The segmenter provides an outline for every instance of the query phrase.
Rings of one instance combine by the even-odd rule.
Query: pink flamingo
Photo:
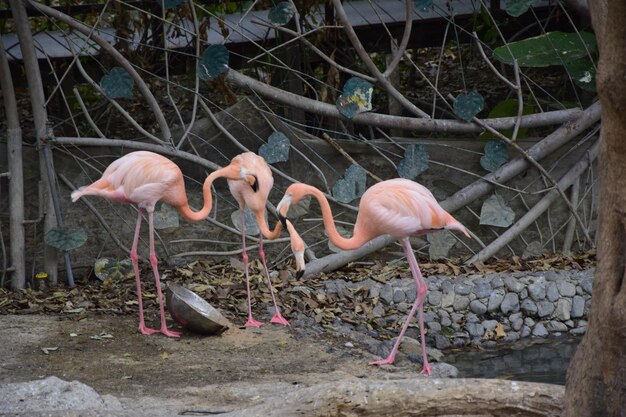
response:
[[[135,274],[140,316],[139,331],[147,335],[159,332],[172,337],[179,337],[181,333],[169,330],[166,323],[158,268],[154,245],[154,236],[153,215],[156,203],[162,201],[176,208],[182,216],[191,221],[199,221],[205,219],[211,211],[212,205],[211,185],[216,178],[223,177],[232,180],[237,180],[251,189],[256,189],[256,177],[252,174],[246,173],[235,159],[230,165],[213,172],[207,177],[203,185],[204,204],[201,210],[194,212],[189,206],[182,173],[177,165],[162,155],[146,151],[136,151],[128,154],[116,160],[109,165],[99,180],[72,192],[71,196],[73,203],[83,196],[92,195],[123,203],[136,205],[138,213],[133,243],[130,254]],[[155,280],[160,310],[161,322],[160,330],[150,329],[145,326],[142,301],[137,249],[143,210],[148,212],[149,228],[150,260]]]
[[[273,178],[270,168],[263,158],[251,152],[247,152],[236,156],[233,161],[237,160],[244,173],[253,173],[257,180],[257,190],[253,191],[248,185],[241,181],[228,180],[230,192],[237,201],[240,207],[243,251],[243,257],[246,279],[248,302],[248,319],[244,326],[259,327],[264,324],[252,318],[249,270],[248,266],[249,260],[246,249],[245,219],[244,210],[247,206],[254,215],[260,230],[259,237],[259,254],[268,283],[275,309],[275,313],[270,322],[285,325],[289,325],[288,321],[281,314],[277,304],[273,288],[266,264],[265,254],[263,248],[263,236],[272,241],[279,236],[283,228],[282,222],[277,222],[274,230],[270,231],[265,219],[265,208],[268,197],[273,185]],[[302,274],[304,266],[304,243],[291,224],[284,224],[291,237],[292,250],[296,258],[298,277]]]
[[[386,359],[372,362],[369,365],[381,365],[393,363],[401,341],[415,312],[419,308],[419,319],[421,343],[423,356],[423,374],[431,375],[431,369],[427,359],[423,320],[423,304],[427,288],[426,283],[422,275],[409,240],[410,236],[426,234],[441,228],[460,231],[469,237],[467,229],[442,208],[428,189],[413,181],[405,179],[392,179],[377,183],[368,189],[361,198],[353,236],[349,238],[341,237],[335,226],[329,203],[323,193],[315,187],[300,183],[293,184],[288,187],[283,198],[277,206],[279,217],[284,220],[290,204],[295,204],[306,195],[313,195],[320,204],[325,228],[331,242],[341,249],[348,250],[358,248],[376,237],[388,234],[401,241],[417,288],[417,296],[392,350]]]

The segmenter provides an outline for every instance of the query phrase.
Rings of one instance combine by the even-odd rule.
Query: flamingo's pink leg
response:
[[[181,333],[179,332],[169,330],[167,326],[164,309],[162,292],[158,267],[158,260],[156,256],[154,245],[154,234],[153,215],[153,211],[150,210],[148,214],[149,216],[149,225],[150,261],[154,275],[160,311],[161,321],[161,325],[160,332],[165,335],[171,337],[180,337]]]
[[[267,267],[266,263],[265,254],[263,248],[263,236],[261,232],[259,235],[259,254],[264,270],[265,275],[267,279],[270,291],[275,309],[275,313],[273,317],[269,322],[289,326],[290,326],[289,322],[284,318],[280,312],[279,308],[277,304],[273,288]]]
[[[381,365],[393,363],[401,341],[415,312],[419,308],[418,316],[420,331],[420,340],[422,348],[423,358],[423,368],[421,373],[431,376],[432,372],[427,357],[424,331],[423,314],[423,304],[427,289],[427,285],[422,275],[408,238],[402,239],[402,242],[411,272],[416,282],[417,292],[416,299],[408,315],[390,355],[386,359],[378,361],[371,362],[370,365]]]
[[[249,266],[249,260],[246,249],[245,217],[243,206],[240,210],[241,212],[241,219],[242,241],[242,247],[243,249],[242,254],[246,278],[247,293],[248,301],[248,319],[244,326],[248,327],[260,327],[264,324],[254,319],[252,315],[251,304],[251,291],[250,287]]]
[[[138,264],[138,255],[137,251],[140,229],[142,218],[142,210],[138,208],[138,215],[134,237],[130,255],[136,279],[136,289],[138,298],[139,314],[139,330],[142,334],[149,335],[159,332],[157,330],[145,327],[141,288]]]

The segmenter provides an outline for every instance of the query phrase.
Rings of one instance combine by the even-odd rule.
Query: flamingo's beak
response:
[[[303,276],[305,272],[305,268],[306,264],[305,265],[304,251],[297,251],[293,253],[296,261],[296,278],[299,279]]]
[[[253,174],[249,174],[249,178],[250,176],[251,178],[249,181],[249,183],[251,187],[254,192],[258,192],[257,191],[259,187],[258,180],[257,176]]]
[[[282,224],[284,229],[287,229],[287,212],[288,212],[291,201],[291,197],[286,195],[283,198],[276,207],[277,215]]]

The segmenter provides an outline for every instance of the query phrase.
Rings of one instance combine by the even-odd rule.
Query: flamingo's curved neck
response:
[[[279,220],[272,231],[270,231],[266,222],[264,214],[264,210],[259,212],[254,213],[258,227],[265,238],[269,240],[273,240],[279,237],[282,231],[282,224]]]
[[[225,167],[212,172],[206,179],[203,185],[203,196],[204,202],[203,206],[199,211],[195,212],[189,207],[188,203],[178,208],[180,213],[180,214],[188,220],[193,221],[199,221],[207,218],[212,208],[212,196],[211,187],[213,182],[218,178],[223,177],[227,179],[240,180],[242,179],[239,172],[239,168],[231,165]]]
[[[345,238],[339,234],[336,228],[330,206],[328,201],[324,194],[317,188],[303,184],[307,191],[307,193],[315,197],[318,201],[320,205],[322,213],[324,226],[330,240],[334,245],[344,250],[349,250],[356,249],[364,245],[369,240],[365,236],[355,235],[349,238]]]

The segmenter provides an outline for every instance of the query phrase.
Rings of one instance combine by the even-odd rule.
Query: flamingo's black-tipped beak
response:
[[[280,213],[280,211],[278,211],[277,215],[281,223],[282,223],[283,229],[287,229],[287,218]]]
[[[305,270],[303,269],[302,269],[296,272],[296,278],[299,279],[304,275]]]

